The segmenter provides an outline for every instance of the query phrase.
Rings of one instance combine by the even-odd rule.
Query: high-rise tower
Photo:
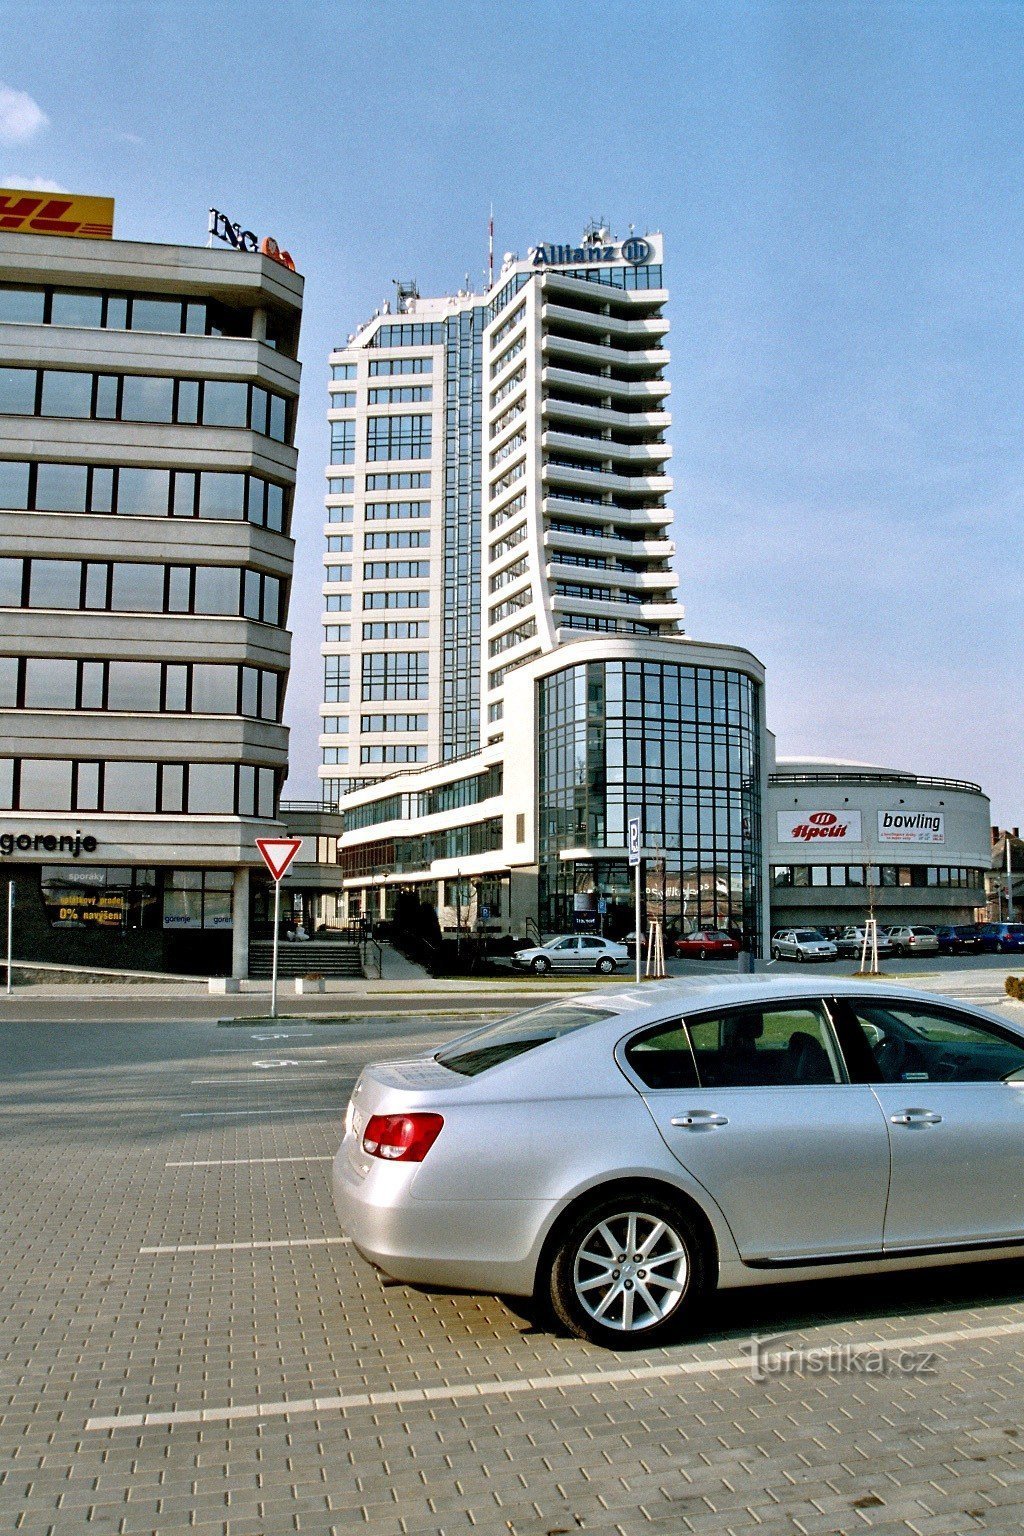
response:
[[[541,923],[565,925],[612,902],[616,922],[625,866],[625,819],[640,813],[653,864],[657,852],[665,914],[734,923],[754,936],[760,924],[761,669],[747,653],[686,640],[673,560],[665,303],[662,236],[655,233],[618,240],[594,226],[578,245],[539,244],[522,260],[509,253],[488,293],[423,299],[410,282],[331,356],[325,595],[324,797],[345,811],[351,913],[372,874],[437,906],[442,928],[461,924],[464,906],[507,926],[516,912],[535,911]]]

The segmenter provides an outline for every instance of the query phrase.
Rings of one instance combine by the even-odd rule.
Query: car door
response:
[[[558,968],[573,968],[578,964],[579,956],[578,949],[579,941],[577,937],[568,937],[560,940],[550,946],[549,954],[553,965]]]
[[[751,1265],[766,1267],[881,1248],[889,1167],[889,1146],[884,1116],[869,1084],[849,1083],[824,1000],[800,998],[697,1013],[647,1029],[620,1049],[620,1061],[633,1077],[670,1152],[713,1196],[729,1223],[742,1258]]]
[[[996,1243],[1024,1236],[1024,1040],[993,1022],[955,1006],[876,995],[843,1001],[868,1047],[868,1070],[875,1074],[873,1091],[883,1111],[891,1147],[891,1176],[884,1231],[884,1246],[892,1249]]]

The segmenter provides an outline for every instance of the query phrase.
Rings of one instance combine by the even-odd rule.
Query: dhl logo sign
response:
[[[33,192],[22,190],[0,188],[0,231],[5,231],[80,238],[111,239],[113,234],[114,200],[109,198]]]

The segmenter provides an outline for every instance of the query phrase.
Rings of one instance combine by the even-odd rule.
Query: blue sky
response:
[[[115,196],[120,237],[202,243],[210,203],[289,248],[306,278],[292,683],[293,796],[314,792],[327,351],[390,293],[393,276],[416,276],[422,292],[445,292],[484,272],[487,207],[494,201],[498,251],[577,236],[589,217],[665,231],[672,302],[671,364],[677,556],[690,634],[747,645],[767,663],[769,717],[783,755],[829,755],[978,779],[992,795],[994,820],[1020,823],[1024,451],[1021,274],[1024,144],[1024,4],[898,3],[571,3],[567,0],[279,3],[8,3],[0,90],[0,185],[43,182]]]

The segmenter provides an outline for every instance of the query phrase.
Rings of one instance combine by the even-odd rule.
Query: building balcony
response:
[[[667,539],[626,539],[610,534],[606,535],[599,529],[582,529],[578,532],[547,528],[544,533],[545,548],[578,553],[582,556],[606,556],[617,559],[640,559],[655,562],[669,561],[675,556],[676,548],[674,541]]]
[[[554,394],[549,394],[540,402],[543,417],[595,427],[607,427],[618,433],[657,434],[666,431],[671,424],[671,412],[655,410],[630,411],[563,399]]]
[[[598,568],[582,565],[549,562],[544,569],[548,582],[570,582],[596,586],[605,586],[635,595],[653,594],[673,590],[678,587],[678,576],[672,571],[626,571],[609,567]]]
[[[629,380],[632,375],[644,372],[659,373],[667,367],[670,361],[670,351],[664,348],[628,349],[585,341],[547,331],[542,338],[542,350],[545,356],[579,360],[614,370],[613,377],[621,377]]]
[[[668,333],[670,321],[660,316],[639,316],[627,318],[603,314],[588,308],[548,302],[543,304],[541,314],[543,325],[582,331],[586,333],[599,333],[613,338],[660,337]]]
[[[592,455],[597,459],[652,468],[665,462],[671,457],[671,447],[664,442],[636,443],[627,443],[617,439],[585,436],[563,431],[548,429],[541,434],[541,446],[546,452],[558,457],[562,452]]]
[[[625,507],[600,500],[580,500],[558,489],[549,489],[542,499],[542,511],[546,518],[568,516],[575,519],[607,525],[611,524],[639,532],[662,528],[672,523],[675,513],[665,505],[640,508]]]
[[[664,378],[634,380],[613,378],[605,375],[585,372],[562,366],[546,365],[541,370],[540,377],[542,385],[549,390],[564,389],[576,394],[590,394],[601,397],[632,402],[643,401],[658,402],[670,393],[670,383]]]

